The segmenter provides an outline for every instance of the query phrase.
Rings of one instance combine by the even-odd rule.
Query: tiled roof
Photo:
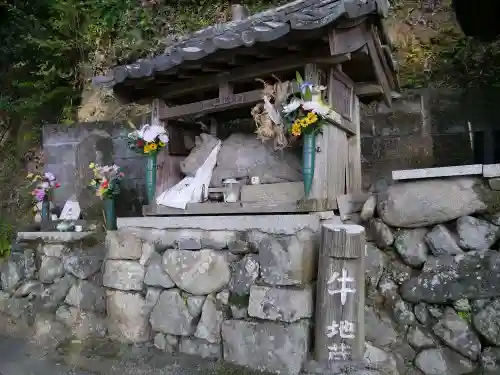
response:
[[[233,21],[208,27],[185,36],[179,41],[167,48],[163,54],[149,59],[142,59],[132,64],[114,67],[107,75],[93,77],[93,83],[97,86],[110,87],[128,80],[139,79],[152,76],[157,72],[165,72],[182,64],[186,61],[193,61],[201,59],[219,50],[229,50],[244,46],[251,46],[258,42],[270,42],[283,37],[293,30],[310,30],[328,26],[340,18],[349,19],[354,19],[372,14],[378,14],[382,17],[387,16],[388,6],[388,0],[297,0],[285,5],[258,13],[240,21]]]

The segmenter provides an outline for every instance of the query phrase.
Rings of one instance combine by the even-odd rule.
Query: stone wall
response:
[[[101,266],[106,253],[101,236],[90,233],[46,233],[36,232],[20,236],[20,241],[14,248],[9,260],[1,264],[0,312],[34,326],[35,338],[46,338],[47,334],[58,341],[73,336],[79,339],[94,337],[104,337],[106,333],[106,295],[102,283]]]
[[[497,128],[495,106],[487,106],[479,93],[457,89],[424,89],[404,91],[400,98],[394,100],[390,110],[383,103],[362,109],[361,134],[363,181],[365,189],[380,178],[390,178],[392,170],[475,164],[500,162],[500,160],[483,161],[484,147],[482,137],[485,128]]]
[[[322,371],[322,367],[309,360],[314,349],[312,333],[318,236],[322,220],[339,220],[324,214],[303,215],[136,218],[122,218],[118,220],[119,231],[108,232],[105,241],[96,234],[88,234],[84,240],[72,234],[20,233],[20,243],[10,259],[1,266],[0,312],[34,323],[35,335],[70,335],[82,338],[105,335],[121,342],[155,346],[161,351],[221,359],[255,369],[284,374],[315,373]],[[498,374],[500,370],[500,256],[500,201],[499,180],[465,177],[411,181],[382,187],[367,200],[360,215],[360,222],[366,227],[368,240],[365,263],[366,304],[365,311],[366,350],[362,367],[346,372],[339,369],[334,374],[367,375],[455,375],[477,373],[488,375]]]
[[[382,190],[366,202],[361,213],[371,243],[367,248],[366,273],[367,278],[366,339],[378,348],[392,351],[401,374],[403,362],[416,373],[453,375],[476,373],[491,375],[500,373],[500,273],[500,256],[498,249],[500,236],[499,205],[500,192],[489,189],[495,186],[497,179],[445,178],[398,183]]]

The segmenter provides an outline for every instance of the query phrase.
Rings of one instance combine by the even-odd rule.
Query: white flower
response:
[[[146,124],[137,132],[139,137],[140,138],[147,142],[153,142],[160,135],[166,135],[166,132],[163,126]]]
[[[296,110],[301,106],[302,102],[302,101],[296,98],[293,98],[289,103],[283,106],[283,112],[286,114],[288,114]]]
[[[169,139],[168,135],[165,133],[166,134],[161,134],[158,136],[161,142],[162,141],[164,143],[168,143]]]
[[[303,109],[307,111],[311,111],[318,114],[322,115],[326,115],[329,113],[330,109],[329,107],[318,101],[307,101],[302,104]]]
[[[53,173],[49,172],[45,172],[44,175],[45,179],[46,179],[50,181],[54,181],[56,179]]]
[[[47,189],[50,186],[48,182],[44,182],[41,184],[41,188]]]

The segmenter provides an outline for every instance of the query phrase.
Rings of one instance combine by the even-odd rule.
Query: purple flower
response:
[[[39,188],[35,189],[35,198],[39,201],[43,201],[43,200],[45,196],[45,189],[44,189]]]

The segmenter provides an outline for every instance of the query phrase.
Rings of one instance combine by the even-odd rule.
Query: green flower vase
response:
[[[46,193],[42,201],[41,210],[41,221],[42,225],[46,225],[51,221],[50,208],[50,202],[49,198]]]
[[[115,203],[115,199],[113,198],[105,198],[103,201],[104,218],[105,220],[106,230],[115,230],[117,229],[116,208]]]
[[[305,197],[308,197],[311,189],[314,175],[315,161],[315,155],[316,149],[315,140],[316,136],[315,133],[307,133],[303,135],[303,150],[302,167]]]
[[[147,204],[149,205],[154,204],[155,193],[156,189],[156,181],[157,159],[157,153],[155,153],[147,156],[146,171],[146,182]]]

